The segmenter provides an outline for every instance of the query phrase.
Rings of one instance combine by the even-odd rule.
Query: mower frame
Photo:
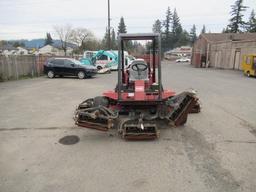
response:
[[[118,102],[122,102],[123,100],[121,96],[121,94],[123,90],[124,79],[125,73],[125,68],[124,47],[124,43],[125,41],[134,40],[151,40],[152,42],[152,53],[153,57],[152,66],[153,69],[152,74],[152,83],[156,83],[156,67],[158,67],[158,95],[158,100],[155,100],[161,102],[162,100],[162,93],[161,95],[162,90],[161,69],[161,34],[157,33],[148,33],[130,34],[120,33],[118,39],[118,52],[119,50],[118,59],[118,81],[117,88],[118,98]],[[158,66],[156,66],[156,54],[158,48]],[[149,67],[151,67],[150,64]]]

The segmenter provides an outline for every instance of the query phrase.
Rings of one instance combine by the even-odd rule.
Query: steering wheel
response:
[[[139,72],[147,70],[148,67],[147,64],[143,63],[137,63],[132,65],[132,70],[137,71],[139,74]]]

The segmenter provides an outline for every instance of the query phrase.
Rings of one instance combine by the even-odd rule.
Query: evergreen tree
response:
[[[94,50],[94,51],[98,50],[103,49],[102,44],[103,43],[98,40],[94,38],[90,38],[92,39],[87,40],[85,45],[84,46],[84,50]]]
[[[46,33],[46,35],[45,44],[43,45],[52,45],[53,44],[53,40],[50,34],[51,33]]]
[[[111,34],[111,48],[113,49],[117,49],[117,43],[115,31],[116,30],[112,29]]]
[[[170,31],[172,19],[172,14],[170,8],[171,7],[168,7],[166,13],[166,17],[164,21],[163,22],[164,31],[163,38],[163,51],[165,51],[169,48],[171,48],[171,43],[170,41],[171,37],[171,33]]]
[[[255,34],[256,30],[256,18],[254,10],[253,9],[249,18],[249,22],[247,24],[247,32],[254,32]]]
[[[172,18],[172,14],[170,8],[171,7],[168,7],[166,13],[166,18],[163,22],[165,36],[168,37],[170,34],[170,29]]]
[[[12,43],[12,46],[17,48],[18,47],[25,47],[25,46],[24,42],[16,41]]]
[[[0,48],[3,47],[3,46],[8,44],[8,42],[3,40],[0,40]]]
[[[118,34],[123,33],[127,33],[126,25],[125,24],[123,16],[122,18],[121,16],[120,21],[118,27]],[[129,40],[130,41],[126,41],[124,44],[124,45],[128,52],[130,52],[133,48],[133,42]]]
[[[153,25],[152,31],[154,32],[152,33],[161,33],[162,29],[162,24],[160,20],[158,18]]]
[[[118,34],[121,33],[127,33],[126,25],[125,24],[123,16],[122,18],[121,16],[118,28]]]
[[[203,27],[201,31],[201,35],[202,34],[206,33],[206,28],[204,24]]]
[[[197,40],[196,27],[194,23],[193,25],[190,32],[189,37],[190,35],[190,41],[193,46],[194,42]]]
[[[102,40],[101,44],[101,48],[103,49],[107,49],[108,47],[108,30],[106,27],[106,31]]]
[[[190,43],[190,37],[189,33],[185,30],[183,30],[179,37],[177,44],[176,42],[176,47],[184,46],[185,45],[189,45]]]
[[[176,43],[178,42],[182,32],[182,26],[181,26],[179,17],[177,13],[176,9],[175,7],[172,17],[172,40],[171,38],[172,47],[176,47],[177,46]]]
[[[225,28],[223,28],[222,33],[230,33],[230,31],[228,27],[228,26]]]
[[[182,29],[180,22],[180,20],[176,10],[176,9],[175,7],[172,17],[172,33],[176,35],[179,33],[181,33]]]
[[[232,10],[231,10],[230,14],[231,14],[230,24],[228,26],[229,32],[233,33],[237,33],[241,32],[241,28],[245,26],[245,22],[243,20],[243,12],[246,11],[247,7],[245,6],[243,6],[243,0],[236,0],[234,5],[231,5]]]

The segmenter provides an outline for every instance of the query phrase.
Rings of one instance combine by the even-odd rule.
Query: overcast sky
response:
[[[70,24],[74,27],[84,27],[92,30],[97,37],[101,38],[104,34],[107,23],[107,0],[32,0],[0,0],[0,39],[22,39],[45,38],[46,32],[50,32],[54,38],[58,37],[54,34],[53,25],[61,25]],[[151,32],[153,23],[157,19],[164,20],[166,10],[169,5],[172,10],[176,8],[182,24],[185,29],[189,30],[194,23],[197,27],[197,30],[200,31],[204,23],[208,31],[215,32],[220,32],[228,23],[230,9],[230,5],[234,4],[235,0],[195,0],[191,1],[187,0],[124,0],[111,0],[111,26],[116,30],[121,16],[124,17],[128,32]],[[256,9],[256,0],[244,0],[244,5],[249,6],[245,18],[247,19],[252,9]]]

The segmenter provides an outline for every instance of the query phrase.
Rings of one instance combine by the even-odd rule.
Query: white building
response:
[[[64,51],[62,51],[64,50],[57,47],[50,45],[46,45],[42,47],[38,50],[38,54],[48,55],[63,56],[65,55]],[[73,50],[72,48],[68,47],[67,48],[67,55],[70,56],[72,54]]]
[[[17,55],[28,55],[29,53],[30,52],[26,49],[22,47],[17,47],[16,54]]]
[[[0,54],[3,55],[12,55],[16,54],[16,53],[18,49],[14,47],[11,45],[4,45],[4,46],[0,48]]]
[[[62,55],[62,54],[61,50],[51,45],[46,45],[44,46],[40,48],[39,47],[38,54],[49,55],[55,55],[59,56],[57,55]]]
[[[165,60],[166,59],[170,59],[174,58],[176,59],[178,57],[190,57],[192,53],[192,47],[188,46],[180,46],[182,47],[178,47],[174,49],[168,51],[164,53]]]

